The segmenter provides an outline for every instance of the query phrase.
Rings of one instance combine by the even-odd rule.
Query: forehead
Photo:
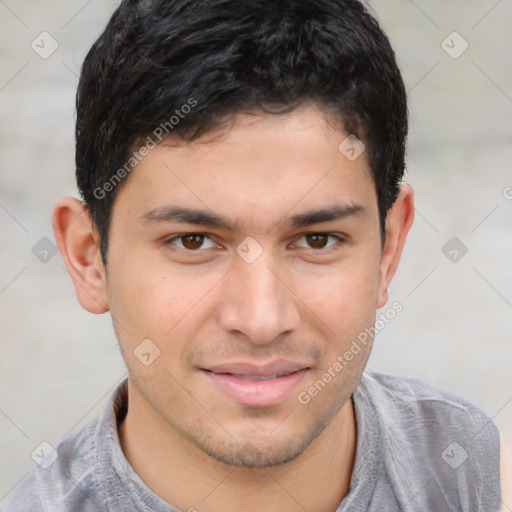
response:
[[[139,218],[149,210],[170,205],[179,207],[207,209],[235,222],[265,229],[289,213],[322,208],[327,204],[348,207],[361,204],[370,215],[377,214],[377,196],[364,150],[355,160],[346,150],[348,134],[333,126],[317,108],[307,107],[282,116],[245,114],[237,116],[228,128],[222,128],[195,141],[163,143],[152,149],[133,170],[128,181],[119,191],[114,206],[114,213]],[[348,143],[353,144],[352,137]]]

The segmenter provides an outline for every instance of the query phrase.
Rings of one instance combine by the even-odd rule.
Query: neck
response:
[[[295,459],[283,465],[261,468],[244,468],[232,466],[216,461],[204,453],[164,422],[143,399],[129,380],[128,390],[129,405],[126,417],[119,427],[119,436],[122,449],[129,463],[147,487],[167,502],[184,511],[232,512],[242,509],[252,512],[294,511],[314,510],[320,512],[333,512],[348,493],[356,452],[356,423],[352,401],[348,400],[324,431]]]

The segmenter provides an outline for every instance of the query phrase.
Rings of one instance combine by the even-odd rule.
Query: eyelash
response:
[[[324,248],[301,247],[315,252],[325,252],[336,247],[340,243],[346,242],[343,236],[332,233],[326,232],[309,232],[302,235],[298,240],[300,240],[308,236],[315,235],[323,235],[329,238],[333,238],[337,239],[337,243],[332,244]],[[174,242],[187,236],[201,236],[213,242],[213,241],[209,235],[205,233],[195,232],[189,233],[183,233],[178,235],[174,235],[171,237],[164,240],[165,245],[176,245]],[[177,247],[180,249],[192,253],[199,253],[208,249],[188,249],[184,247]],[[201,244],[204,243],[204,239]]]
[[[165,240],[164,241],[165,245],[175,245],[174,243],[175,241],[183,238],[189,236],[202,236],[206,239],[212,240],[210,236],[204,233],[200,233],[192,232],[190,233],[184,233],[177,235],[175,235]],[[196,250],[188,249],[184,247],[180,247],[178,248],[189,252],[199,252],[202,250]],[[202,249],[203,251],[206,249]]]

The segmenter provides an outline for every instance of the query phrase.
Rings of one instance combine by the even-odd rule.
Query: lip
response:
[[[280,360],[261,365],[241,362],[217,365],[201,369],[206,377],[210,380],[220,392],[241,405],[251,407],[266,407],[277,405],[285,400],[292,392],[310,368],[303,364]]]

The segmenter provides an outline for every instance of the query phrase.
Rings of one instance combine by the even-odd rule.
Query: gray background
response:
[[[402,303],[404,310],[379,334],[368,366],[371,370],[420,378],[472,400],[494,419],[502,432],[505,488],[503,510],[512,510],[512,267],[511,263],[512,163],[511,135],[512,93],[512,0],[393,0],[371,2],[394,45],[409,92],[411,123],[407,180],[416,191],[417,215],[398,274],[391,287],[391,300]],[[0,501],[34,465],[30,455],[43,440],[55,446],[70,430],[102,411],[107,395],[126,372],[118,350],[108,315],[94,316],[82,310],[75,299],[71,282],[59,256],[48,253],[46,263],[35,256],[46,248],[43,236],[53,240],[49,215],[58,196],[75,195],[73,154],[74,97],[81,62],[116,5],[106,0],[40,1],[0,0],[1,65],[0,70],[0,204],[1,246],[0,289],[2,337],[0,363]],[[440,45],[455,30],[470,44],[459,58],[451,58]],[[32,40],[39,44],[44,30],[58,42],[58,50],[44,59],[31,48]],[[463,49],[462,41],[451,35],[443,45],[453,54]],[[457,237],[456,246],[441,251],[451,237]],[[44,51],[50,48],[50,39],[45,39]]]

